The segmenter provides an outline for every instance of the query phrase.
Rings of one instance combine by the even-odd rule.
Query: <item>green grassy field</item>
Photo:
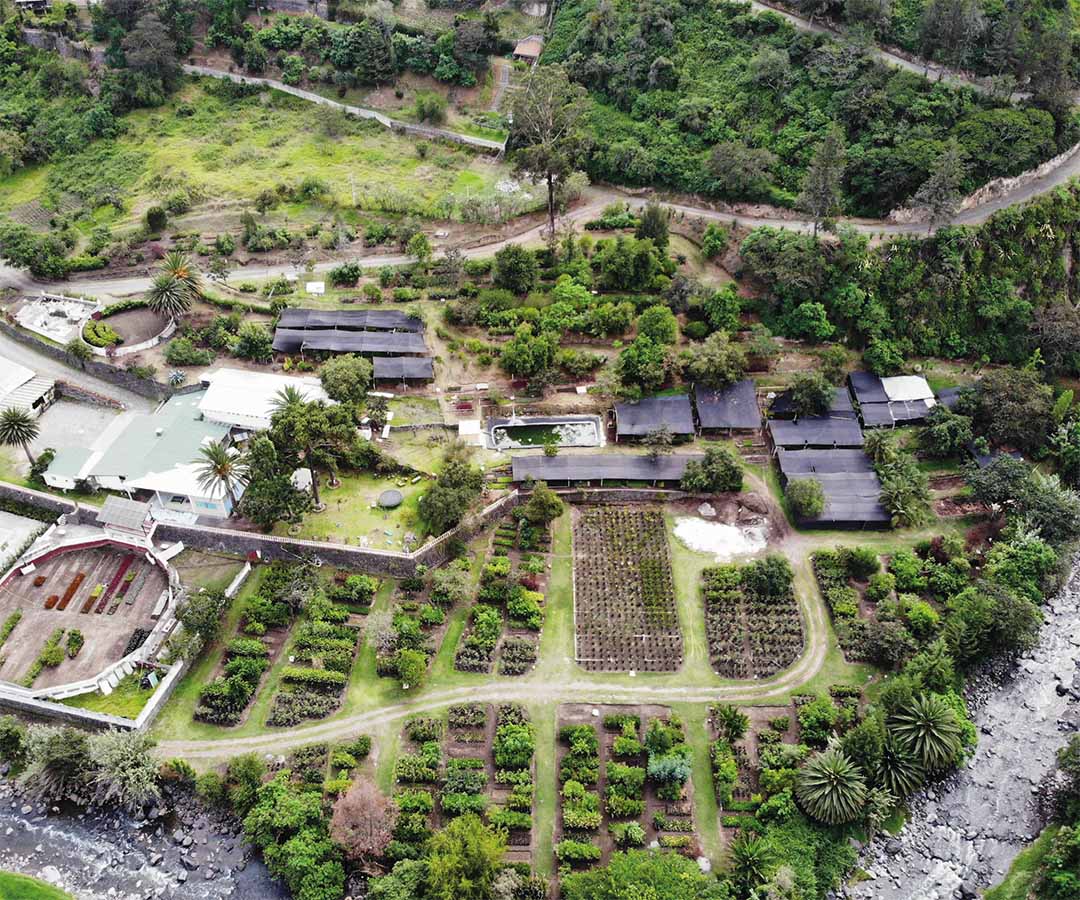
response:
[[[0,872],[0,900],[72,900],[70,895],[44,882],[26,876],[5,872]]]
[[[110,695],[97,692],[90,693],[68,698],[62,701],[65,705],[101,713],[135,719],[153,694],[153,689],[141,689],[139,676],[133,674],[124,677]]]
[[[299,537],[340,543],[361,544],[379,549],[402,550],[404,536],[410,531],[419,538],[423,535],[418,509],[419,499],[428,487],[428,481],[398,485],[397,479],[381,478],[367,474],[341,476],[341,486],[331,489],[324,484],[320,491],[325,510],[308,514],[299,528]],[[405,499],[396,509],[387,510],[372,507],[381,493],[389,489],[400,490]],[[274,534],[283,535],[290,532],[287,523],[279,522],[275,528]]]
[[[454,204],[465,197],[495,195],[495,183],[510,176],[507,166],[445,144],[429,143],[422,157],[413,139],[394,134],[376,123],[367,122],[273,91],[241,100],[222,99],[220,87],[191,79],[163,107],[132,112],[123,118],[124,132],[117,138],[97,141],[84,152],[65,161],[29,167],[0,182],[0,212],[40,199],[50,209],[86,200],[105,184],[117,188],[125,200],[123,212],[104,206],[84,226],[132,223],[148,206],[178,192],[187,193],[197,214],[211,201],[251,201],[263,190],[280,184],[295,185],[307,178],[319,179],[327,191],[323,196],[278,209],[273,215],[294,226],[333,214],[356,220],[355,207],[373,208],[373,198],[394,194],[405,207],[392,211],[434,215],[438,204]]]
[[[1040,871],[1043,859],[1049,851],[1058,830],[1057,826],[1050,826],[1043,830],[1036,840],[1017,856],[1002,882],[984,893],[984,900],[1026,900],[1030,897]]]

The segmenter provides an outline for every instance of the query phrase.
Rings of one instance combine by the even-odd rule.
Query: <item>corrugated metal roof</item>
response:
[[[109,496],[95,519],[98,524],[110,525],[135,531],[142,529],[149,516],[150,504],[145,502],[140,502],[115,496]]]

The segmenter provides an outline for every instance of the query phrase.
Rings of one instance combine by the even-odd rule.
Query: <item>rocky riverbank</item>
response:
[[[197,801],[182,792],[169,795],[138,819],[116,811],[85,811],[44,806],[23,796],[12,781],[0,778],[0,869],[27,874],[58,886],[80,900],[224,900],[285,900],[289,895],[268,873],[244,842],[237,822],[209,814]]]
[[[876,841],[865,853],[862,865],[872,878],[848,890],[848,895],[861,900],[970,900],[985,888],[1001,880],[1019,851],[1040,832],[1046,817],[1040,800],[1045,799],[1057,752],[1080,726],[1080,564],[1076,565],[1065,588],[1044,607],[1045,620],[1037,647],[998,679],[991,672],[971,686],[975,720],[980,733],[978,748],[966,767],[944,783],[938,784],[912,802],[910,823],[897,838]]]

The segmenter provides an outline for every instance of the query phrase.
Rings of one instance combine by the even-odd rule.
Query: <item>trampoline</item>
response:
[[[377,502],[379,507],[386,509],[392,509],[398,507],[403,501],[403,495],[399,490],[393,489],[389,489],[382,492],[379,496]]]

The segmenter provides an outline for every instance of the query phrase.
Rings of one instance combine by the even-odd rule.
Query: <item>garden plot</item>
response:
[[[533,524],[507,516],[496,528],[493,539],[493,548],[509,557],[516,584],[511,589],[517,593],[506,601],[518,614],[510,614],[508,632],[499,648],[499,675],[520,675],[532,670],[537,658],[542,617],[538,618],[530,598],[541,605],[545,596],[550,566],[551,532],[550,525]]]
[[[365,734],[339,744],[318,743],[300,747],[288,756],[284,765],[291,773],[292,781],[310,790],[321,790],[331,798],[338,796],[347,790],[357,770],[369,756],[372,748],[371,738]]]
[[[400,678],[415,677],[430,665],[449,625],[449,615],[455,606],[464,603],[472,596],[472,580],[468,560],[457,560],[443,568],[432,571],[429,575],[404,578],[398,584],[393,610],[376,614],[370,623],[370,633],[376,656],[376,672],[379,676]],[[359,576],[354,575],[349,578],[354,582]]]
[[[507,857],[510,862],[531,863],[532,835],[533,772],[535,743],[534,732],[524,708],[516,704],[491,705],[470,703],[449,707],[447,718],[415,717],[404,724],[403,742],[407,749],[395,762],[396,802],[400,813],[394,836],[404,857],[410,848],[455,817],[467,813],[477,814],[507,831],[509,848]]]
[[[716,673],[729,678],[767,678],[793,664],[801,655],[804,641],[800,611],[794,593],[792,572],[786,560],[778,556],[769,556],[744,566],[730,564],[707,568],[702,573],[707,637],[711,663]]]
[[[460,671],[489,673],[496,658],[501,660],[500,670],[505,674],[523,674],[535,663],[537,642],[535,636],[542,628],[544,595],[537,589],[540,585],[538,575],[546,570],[546,562],[541,556],[531,556],[526,560],[520,559],[515,569],[515,563],[507,553],[505,525],[495,532],[495,548],[483,566],[476,605],[472,609],[467,632],[463,635],[455,656],[455,667]],[[504,634],[504,613],[510,627],[510,634]]]
[[[713,781],[726,843],[729,843],[760,806],[761,756],[777,756],[780,744],[794,745],[798,743],[798,722],[795,705],[752,707],[743,710],[725,703],[711,708],[708,720]]]
[[[812,563],[819,587],[832,616],[839,644],[847,660],[864,661],[870,657],[869,646],[872,632],[882,626],[878,621],[877,611],[879,603],[892,597],[896,582],[894,575],[880,572],[880,561],[876,551],[869,547],[855,548],[838,547],[834,550],[817,551],[812,557]]]
[[[662,510],[651,507],[602,507],[573,508],[574,599],[577,661],[586,669],[602,671],[620,670],[675,671],[681,666],[683,655],[683,644],[678,622],[670,553]]]
[[[686,743],[681,723],[665,706],[593,706],[586,704],[571,704],[559,708],[557,758],[560,788],[560,812],[555,837],[555,854],[560,864],[578,868],[607,861],[614,850],[638,848],[654,844],[695,857],[701,852],[694,834],[690,748]]]

